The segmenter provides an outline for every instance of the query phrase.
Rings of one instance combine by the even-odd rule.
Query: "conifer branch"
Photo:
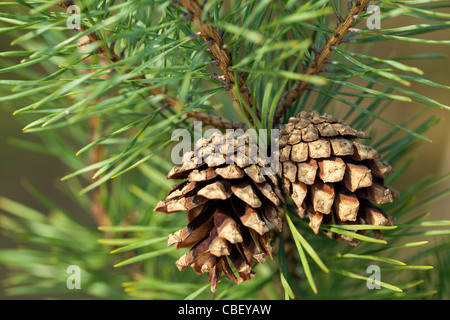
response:
[[[111,226],[112,224],[111,220],[101,200],[101,186],[97,186],[93,191],[91,197],[91,204],[90,211],[95,221],[98,226]],[[90,135],[90,142],[92,142],[99,138],[98,133],[100,125],[100,119],[97,115],[89,119]],[[97,163],[101,161],[103,157],[104,149],[99,144],[90,150],[89,159],[90,164]],[[113,236],[109,233],[105,233],[106,237],[110,237]]]
[[[107,210],[101,198],[102,194],[102,187],[101,185],[92,190],[91,199],[90,212],[97,226],[105,227],[109,227],[113,225]],[[89,136],[90,144],[100,138],[99,132],[101,125],[100,116],[92,116],[89,120],[89,127],[90,131]],[[101,145],[96,145],[89,151],[89,161],[91,165],[99,162],[104,158],[105,148]],[[143,272],[138,265],[127,265],[126,269],[128,273],[133,280],[137,281],[143,276]],[[83,41],[84,39],[80,38],[78,42],[78,46],[81,53],[83,47],[95,41],[99,41],[98,35],[93,33],[88,36],[87,35],[88,41]],[[105,238],[110,239],[114,237],[114,233],[107,231],[103,232]],[[132,252],[127,252],[123,256],[128,260],[136,255]],[[110,60],[117,61],[121,59],[111,50],[113,59]],[[105,59],[107,54],[107,53],[104,49],[99,51]],[[102,64],[108,63],[103,59]],[[92,57],[88,57],[88,59],[92,59]],[[98,98],[95,102],[98,103]],[[130,225],[132,223],[126,223]]]
[[[195,0],[180,0],[179,4],[187,10],[192,16],[192,20],[199,30],[202,37],[210,46],[210,51],[218,62],[218,65],[222,71],[224,77],[224,81],[228,84],[236,102],[240,104],[240,98],[235,90],[231,90],[236,84],[234,74],[232,70],[233,63],[231,55],[217,29],[204,23],[202,20],[203,7]],[[239,73],[237,78],[240,91],[240,95],[249,108],[253,108],[253,98],[249,88],[244,86],[245,80],[241,73]],[[253,119],[245,107],[242,107],[250,121]],[[257,110],[257,117],[261,118]]]
[[[95,43],[99,42],[99,48],[98,46],[97,52],[102,55],[107,59],[112,62],[119,61],[120,57],[116,55],[113,51],[109,52],[102,42],[100,41],[100,37],[94,32],[92,32],[87,35],[89,44]],[[74,4],[73,0],[64,0],[66,1],[61,1],[58,5],[64,9],[66,11],[70,6],[74,5]],[[80,24],[80,28],[78,30],[79,32],[83,32],[87,30],[88,29],[84,26]]]
[[[91,195],[91,201],[90,212],[95,222],[98,226],[112,226],[111,220],[100,198],[101,196],[101,186],[97,186],[93,191]],[[91,33],[86,36],[79,39],[78,42],[78,49],[80,53],[83,53],[84,48],[90,44],[95,43],[99,44],[97,51],[103,58],[101,62],[102,64],[106,64],[110,61],[117,61],[118,58],[113,51],[111,57],[105,47],[96,33]],[[99,138],[100,118],[97,116],[92,116],[89,120],[89,139],[91,143]],[[99,144],[90,150],[89,159],[90,165],[101,161],[103,156],[104,150]],[[73,0],[60,2],[59,4],[63,9],[67,11],[68,7],[73,5]],[[85,26],[80,25],[79,32],[87,30]],[[107,238],[111,237],[112,233],[104,233]],[[92,60],[92,57],[87,57],[87,61]],[[86,70],[85,73],[88,73],[92,71]],[[94,102],[98,103],[98,99]]]
[[[357,18],[364,10],[369,0],[357,0],[350,9],[346,17],[343,21],[338,18],[340,23],[335,32],[327,41],[327,42],[320,52],[316,53],[314,61],[310,64],[305,73],[307,75],[317,75],[326,63],[333,52],[333,48],[338,46],[342,41],[344,36],[349,32],[351,32],[351,28],[357,19]],[[286,92],[284,94],[278,103],[274,117],[274,123],[278,123],[287,111],[292,105],[308,87],[309,83],[308,81],[296,81],[294,85]]]
[[[88,296],[95,299],[257,299],[268,295],[277,299],[330,299],[338,294],[347,299],[373,299],[373,293],[359,290],[369,278],[352,270],[366,270],[368,260],[384,263],[381,299],[408,298],[443,298],[442,284],[450,281],[439,260],[449,243],[434,246],[427,241],[408,241],[408,236],[425,237],[450,234],[450,220],[428,220],[428,215],[417,211],[450,194],[450,189],[439,191],[450,174],[435,179],[419,176],[400,195],[383,181],[397,186],[410,168],[418,143],[428,140],[423,134],[440,122],[435,116],[427,117],[422,109],[397,125],[379,114],[393,101],[412,102],[428,107],[450,110],[448,106],[429,98],[428,91],[408,90],[399,85],[411,82],[449,91],[450,87],[424,76],[422,71],[404,62],[409,60],[444,58],[439,52],[382,58],[365,49],[363,54],[337,47],[348,40],[361,45],[390,40],[421,44],[449,44],[446,40],[419,39],[412,36],[450,28],[447,14],[436,10],[446,5],[432,6],[423,1],[379,2],[383,19],[405,17],[418,23],[375,31],[357,29],[355,21],[336,13],[338,25],[325,34],[320,46],[308,48],[314,57],[306,61],[307,44],[292,38],[293,33],[314,43],[314,33],[331,28],[329,19],[313,20],[330,13],[322,1],[182,1],[186,4],[202,3],[200,22],[217,30],[223,46],[225,28],[245,52],[245,59],[235,57],[236,46],[227,48],[234,62],[210,76],[226,89],[230,89],[257,123],[256,110],[249,109],[240,91],[239,70],[254,99],[252,107],[264,114],[262,124],[273,117],[284,93],[292,99],[277,121],[290,116],[300,100],[316,111],[302,112],[280,128],[279,172],[271,176],[261,161],[253,162],[250,142],[230,157],[228,148],[217,148],[221,136],[201,140],[202,169],[194,160],[195,153],[185,153],[182,167],[175,166],[168,175],[177,180],[165,200],[157,204],[157,196],[170,187],[161,171],[170,168],[172,161],[159,145],[172,128],[191,126],[185,119],[195,118],[216,128],[245,128],[244,124],[218,117],[200,105],[219,90],[199,87],[205,80],[204,58],[208,66],[219,66],[220,62],[212,53],[215,40],[202,38],[200,46],[185,43],[202,36],[192,14],[179,1],[141,0],[112,1],[90,0],[80,33],[67,39],[67,29],[60,26],[64,16],[45,13],[54,1],[19,1],[14,5],[6,5],[1,17],[3,42],[21,46],[1,53],[1,74],[11,74],[0,81],[0,101],[24,114],[28,132],[39,132],[40,144],[14,139],[15,146],[58,158],[72,173],[65,177],[64,194],[78,204],[75,212],[41,190],[26,183],[24,187],[47,212],[31,208],[0,196],[0,228],[8,239],[17,243],[17,248],[0,249],[0,262],[7,270],[4,293],[12,297],[67,295],[69,287],[61,286],[61,273],[70,265],[82,268],[82,290],[74,290],[72,297]],[[226,286],[214,297],[188,273],[174,274],[172,253],[166,242],[180,249],[192,248],[175,263],[179,270],[191,265],[194,273],[208,273],[214,291],[223,273],[231,282],[254,281],[243,290]],[[375,119],[393,126],[367,147],[353,139],[367,139],[362,130],[370,130]],[[155,205],[164,212],[186,210],[189,223],[179,230],[180,219],[156,218],[145,213]],[[416,290],[416,272],[434,267],[412,264],[428,254],[436,271]],[[81,191],[89,192],[89,198],[79,197],[80,179],[68,179],[94,171],[105,176]],[[351,107],[342,120],[321,114],[334,100]],[[79,207],[89,211],[103,237],[79,220]],[[357,250],[334,245],[326,236],[362,246]],[[268,258],[278,260],[264,267],[271,272],[255,273],[251,269]],[[347,0],[349,10],[363,10],[368,1]],[[317,74],[329,82],[319,89],[309,76]],[[140,165],[141,170],[122,179],[110,179]],[[86,155],[85,161],[73,153],[73,146],[91,142],[77,153]],[[333,50],[341,57],[338,68],[330,68]],[[383,253],[387,250],[399,252],[405,263]],[[62,0],[66,9],[83,0]],[[114,37],[129,55],[124,55],[114,45]],[[126,272],[111,272],[111,265],[126,268]],[[320,100],[308,95],[307,89],[320,93]],[[362,79],[367,86],[357,85],[347,79]],[[217,18],[225,2],[230,11]],[[237,164],[219,163],[231,157]],[[349,39],[352,32],[367,36]],[[105,249],[113,249],[114,258],[105,254]],[[71,43],[78,37],[78,51]],[[25,56],[21,64],[13,57]],[[433,194],[417,201],[425,192]],[[149,111],[150,101],[158,104]],[[387,215],[375,208],[380,204]],[[173,116],[178,123],[168,125]],[[384,178],[395,167],[395,174]]]
[[[186,113],[185,118],[193,118],[201,121],[206,125],[213,125],[218,128],[231,129],[246,128],[245,123],[230,120],[225,118],[212,115],[204,112],[196,111],[190,111]],[[103,56],[107,61],[116,62],[123,60],[112,50],[107,50],[104,44],[100,41],[100,37],[94,32],[92,32],[87,35],[88,40],[81,44],[84,46],[89,44],[98,43],[97,53]],[[162,95],[164,102],[177,111],[181,111],[182,107],[178,100],[172,97],[165,95],[164,90],[158,87],[148,89],[154,95]],[[62,8],[67,11],[68,7],[74,4],[72,0],[69,0],[58,3]],[[145,75],[133,77],[131,80],[145,79]],[[87,30],[86,26],[80,25],[79,33]],[[154,83],[143,83],[142,86],[154,86]],[[133,70],[127,70],[126,74]]]

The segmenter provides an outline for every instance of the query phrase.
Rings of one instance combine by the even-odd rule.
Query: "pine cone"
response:
[[[356,138],[371,138],[365,132],[353,129],[345,123],[327,115],[321,115],[315,111],[301,112],[298,116],[290,118],[288,123],[280,131],[279,143],[281,167],[278,173],[284,193],[290,197],[296,205],[301,218],[307,215],[310,220],[309,225],[317,235],[321,223],[348,224],[393,225],[393,218],[387,215],[379,208],[371,203],[382,204],[390,202],[399,197],[398,191],[384,185],[384,174],[393,172],[392,168],[385,162],[378,161],[379,155],[375,149],[350,140]],[[358,244],[358,240],[340,235],[334,236],[348,240],[353,245]],[[381,238],[381,233],[375,229],[376,238]]]
[[[366,133],[351,128],[346,124],[330,116],[312,112],[301,112],[298,116],[290,118],[280,131],[279,140],[279,163],[277,172],[266,171],[267,165],[259,156],[259,149],[249,135],[215,134],[209,139],[198,139],[194,151],[184,154],[181,166],[175,166],[168,175],[168,179],[186,179],[182,183],[175,186],[170,190],[165,200],[161,201],[154,210],[167,213],[187,211],[189,225],[169,236],[168,245],[176,244],[177,248],[192,248],[177,261],[176,265],[181,271],[191,265],[197,274],[208,272],[212,291],[215,291],[222,272],[234,283],[250,280],[254,277],[253,267],[255,263],[263,263],[266,257],[272,258],[269,228],[272,225],[281,232],[283,215],[282,205],[287,197],[293,200],[301,218],[307,216],[310,220],[310,226],[317,235],[321,223],[348,224],[393,225],[393,219],[372,203],[379,204],[390,202],[399,196],[397,191],[384,185],[384,174],[394,171],[388,164],[378,161],[379,154],[372,148],[350,140],[356,138],[370,138]],[[359,240],[336,234],[336,238],[343,238],[355,246]],[[380,238],[381,232],[374,230],[375,235]],[[231,264],[235,268],[239,277],[232,271]]]
[[[268,179],[262,173],[264,165],[258,155],[258,148],[247,135],[240,136],[215,134],[209,139],[198,140],[194,151],[184,154],[181,166],[175,166],[168,175],[168,179],[187,179],[170,190],[166,199],[158,204],[154,211],[169,213],[180,211],[187,211],[189,223],[186,227],[169,236],[168,246],[175,244],[177,248],[193,248],[176,262],[178,269],[183,270],[191,265],[197,274],[208,272],[212,291],[215,291],[222,272],[232,281],[236,283],[252,279],[254,275],[252,268],[256,262],[262,264],[267,256],[272,259],[269,228],[265,221],[268,221],[281,232],[283,211],[280,204],[284,201],[275,173]],[[237,271],[239,279],[232,270],[229,260]]]

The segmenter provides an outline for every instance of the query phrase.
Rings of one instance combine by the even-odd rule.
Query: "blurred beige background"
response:
[[[429,108],[424,118],[434,115],[442,119],[438,125],[428,131],[424,135],[432,140],[432,144],[425,142],[412,153],[416,155],[416,160],[405,175],[399,181],[397,185],[400,189],[405,188],[426,175],[431,175],[437,178],[450,172],[450,111],[445,109]],[[420,69],[424,72],[424,76],[435,82],[450,86],[450,45],[421,44],[393,41],[388,42],[375,44],[374,50],[375,56],[384,57],[392,56],[396,57],[430,53],[441,53],[446,55],[446,59],[428,60],[411,60],[402,62]],[[412,103],[406,103],[394,101],[383,114],[387,118],[396,123],[401,123],[424,108],[424,106]],[[408,89],[425,95],[445,105],[450,105],[450,91],[412,82]],[[450,219],[450,197],[446,197],[425,208],[420,212],[431,211],[430,219]],[[416,19],[401,18],[382,22],[382,28],[389,28],[418,23]],[[448,29],[423,35],[418,35],[413,37],[439,40],[450,40],[450,32]],[[430,195],[450,188],[450,179],[434,189]],[[450,2],[448,2],[449,8],[438,11],[450,13]],[[386,126],[378,121],[377,125]],[[424,24],[432,21],[423,21]]]

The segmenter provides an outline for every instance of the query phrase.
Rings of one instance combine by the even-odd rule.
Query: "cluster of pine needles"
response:
[[[153,209],[166,195],[172,184],[165,178],[171,167],[172,132],[177,129],[193,130],[192,121],[201,120],[205,127],[272,129],[305,109],[337,115],[351,126],[368,132],[374,139],[367,140],[396,171],[386,179],[386,184],[395,186],[410,170],[417,146],[431,141],[425,134],[441,120],[432,113],[437,109],[450,109],[446,104],[427,96],[427,87],[449,90],[450,86],[433,81],[417,67],[423,60],[446,59],[441,53],[433,52],[436,44],[450,44],[450,40],[433,40],[433,32],[450,28],[449,1],[378,1],[208,0],[82,0],[76,1],[18,0],[0,2],[0,35],[11,47],[4,46],[0,55],[0,104],[23,125],[23,131],[39,139],[13,139],[13,144],[24,149],[57,158],[68,171],[57,186],[77,207],[62,205],[28,182],[23,187],[47,209],[40,211],[4,197],[0,197],[0,225],[3,235],[15,241],[18,247],[0,249],[0,263],[9,270],[2,284],[6,295],[14,297],[39,296],[43,297],[121,299],[353,299],[449,299],[450,221],[434,219],[426,209],[430,204],[447,196],[450,190],[436,191],[450,176],[434,177],[415,176],[415,183],[402,190],[400,199],[381,207],[397,220],[394,226],[376,227],[383,230],[383,239],[357,234],[360,226],[323,224],[320,229],[359,239],[360,244],[356,247],[316,234],[293,211],[286,214],[287,227],[273,243],[274,259],[256,267],[257,277],[238,286],[224,278],[215,294],[209,292],[208,277],[198,276],[190,270],[179,272],[174,263],[181,253],[167,246],[167,235],[186,226],[185,216],[154,213]],[[404,16],[408,24],[391,28],[369,29],[366,23],[373,13],[366,11],[370,4],[378,6],[382,24]],[[393,101],[422,107],[415,115],[407,112],[401,124],[390,121],[387,115]],[[430,46],[430,54],[389,55],[393,44]],[[67,290],[68,265],[78,265],[82,270],[82,290]],[[381,271],[380,290],[368,290],[369,265],[378,265]],[[67,21],[74,18],[73,4],[80,9],[79,29],[69,31]],[[374,56],[372,51],[385,47],[386,57]],[[423,88],[419,93],[407,87],[416,83]],[[376,129],[382,123],[388,126],[388,131]],[[89,216],[96,226],[85,222]]]

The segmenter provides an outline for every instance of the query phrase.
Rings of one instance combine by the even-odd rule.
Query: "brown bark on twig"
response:
[[[231,54],[226,47],[222,38],[216,28],[213,27],[206,24],[201,20],[203,9],[197,0],[180,0],[179,4],[187,10],[192,16],[192,20],[199,30],[204,40],[209,43],[211,52],[219,63],[218,65],[222,71],[224,77],[224,81],[233,88],[237,84],[240,90],[240,95],[249,108],[253,108],[253,98],[249,88],[244,87],[245,80],[239,72],[237,78],[238,83],[236,83],[233,71],[231,69],[233,65]],[[239,94],[236,90],[230,89],[237,103],[239,103],[246,114],[247,118],[251,121],[252,117],[245,107],[240,104]],[[258,112],[256,117],[260,118]]]
[[[330,37],[325,45],[322,49],[316,56],[314,61],[309,66],[305,73],[307,75],[317,75],[321,70],[326,62],[327,62],[333,51],[333,47],[338,46],[342,41],[344,37],[355,22],[358,15],[362,13],[369,0],[362,0],[360,1],[356,1],[348,13],[344,21],[339,24],[334,35]],[[274,117],[274,123],[278,123],[287,111],[292,105],[308,87],[309,83],[308,81],[296,81],[294,85],[284,94],[278,103]]]

